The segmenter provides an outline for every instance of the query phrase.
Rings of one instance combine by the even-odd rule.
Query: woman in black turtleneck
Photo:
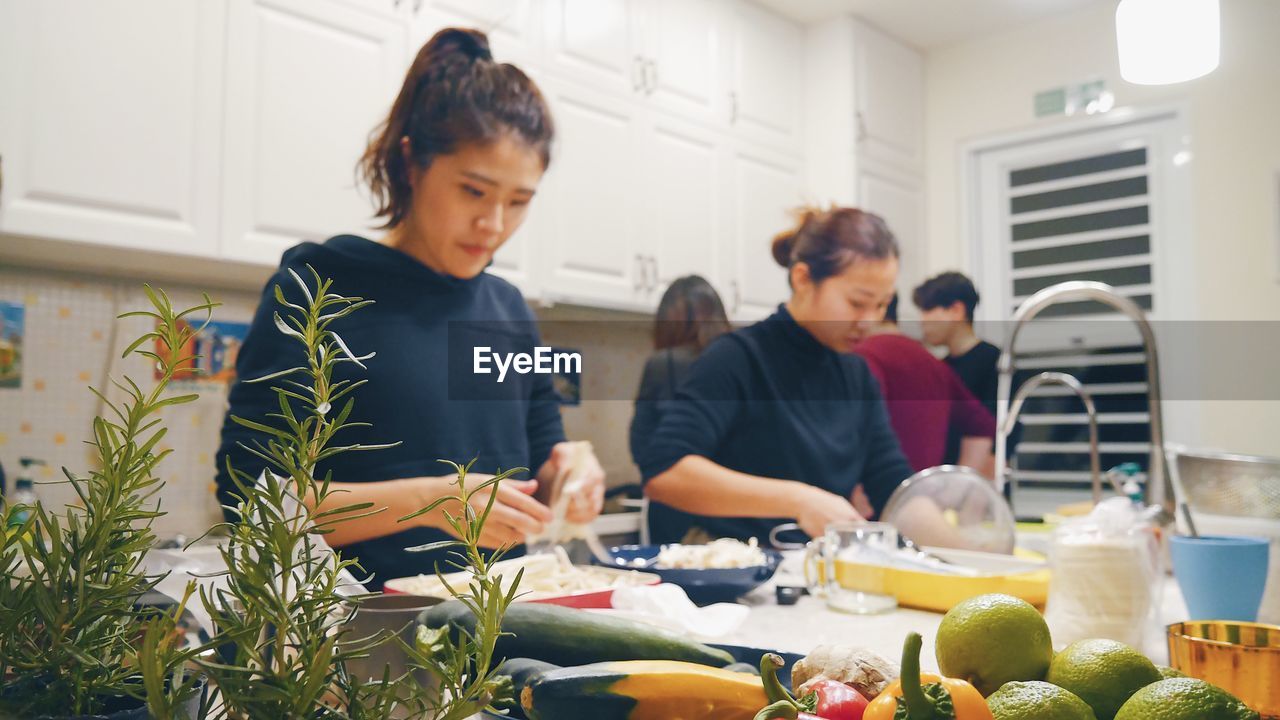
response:
[[[433,572],[441,553],[407,553],[404,548],[445,539],[444,507],[403,526],[395,520],[454,492],[452,472],[437,460],[474,461],[473,472],[486,475],[517,467],[532,468],[531,480],[504,480],[481,540],[486,548],[522,542],[549,521],[550,484],[571,456],[548,375],[510,373],[501,383],[471,372],[474,346],[489,346],[495,351],[526,351],[539,344],[535,320],[516,287],[484,271],[499,247],[518,229],[549,161],[553,131],[549,108],[534,83],[515,66],[493,62],[485,35],[474,30],[445,29],[419,51],[386,121],[372,140],[360,168],[378,202],[387,233],[376,241],[347,234],[289,249],[267,287],[237,361],[238,378],[258,378],[306,362],[299,345],[275,329],[276,285],[292,303],[302,296],[289,271],[310,279],[308,265],[333,282],[333,292],[370,299],[375,303],[330,325],[357,354],[376,353],[359,372],[344,363],[333,379],[368,379],[356,393],[351,423],[369,423],[342,431],[341,444],[402,443],[384,451],[343,453],[320,465],[320,476],[332,472],[332,508],[368,501],[388,511],[338,524],[326,540],[358,560],[376,590],[389,578]],[[268,413],[278,412],[276,395],[267,385],[236,382],[218,456],[218,490],[223,503],[235,505],[225,463],[256,476],[265,464],[242,446],[263,438],[229,419],[233,414],[266,423]],[[603,499],[603,471],[590,456],[587,490],[568,507],[568,520],[587,523],[599,513]]]
[[[898,245],[882,219],[856,209],[843,208],[822,212],[808,210],[797,228],[774,239],[773,257],[788,270],[793,295],[770,318],[715,340],[697,360],[649,443],[642,465],[647,497],[698,516],[696,524],[714,536],[764,539],[773,526],[794,520],[809,536],[820,536],[828,523],[862,518],[853,503],[859,487],[876,512],[911,472],[890,425],[879,389],[865,362],[850,352],[864,331],[881,320],[894,292],[898,266]]]

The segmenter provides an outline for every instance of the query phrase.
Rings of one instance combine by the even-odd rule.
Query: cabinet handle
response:
[[[736,314],[741,306],[741,298],[739,284],[736,279],[730,282],[731,298],[731,314]]]
[[[646,74],[646,94],[651,95],[656,91],[658,78],[658,68],[656,62],[652,59],[646,60],[646,67],[648,71]]]
[[[414,14],[418,14],[422,6],[422,0],[414,0],[413,10]]]
[[[402,1],[403,0],[393,0],[393,8],[394,10],[398,10],[401,5]]]
[[[645,256],[638,253],[635,255],[636,273],[633,280],[633,291],[639,293],[645,289],[646,281],[646,273]]]
[[[633,58],[632,83],[634,92],[642,92],[645,84],[645,59],[641,56],[637,54]]]
[[[864,116],[862,112],[858,111],[855,115],[856,123],[856,143],[862,143],[866,136],[866,125]]]
[[[648,288],[650,292],[656,290],[659,284],[659,274],[657,260],[656,256],[648,256],[648,263],[650,270],[649,286]]]
[[[730,119],[729,121],[731,125],[736,124],[738,117],[738,96],[736,92],[729,92],[730,106]]]

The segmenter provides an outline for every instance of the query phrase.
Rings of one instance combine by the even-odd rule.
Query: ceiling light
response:
[[[1121,75],[1125,80],[1136,84],[1155,85],[1178,83],[1203,76],[1218,67],[1220,51],[1220,17],[1218,0],[1121,0],[1116,11],[1116,27]]]

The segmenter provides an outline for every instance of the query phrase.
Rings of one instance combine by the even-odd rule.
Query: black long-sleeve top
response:
[[[301,292],[288,269],[312,283],[308,263],[324,278],[333,278],[332,293],[375,300],[373,304],[331,324],[354,354],[376,353],[363,370],[350,363],[339,364],[333,378],[369,381],[351,394],[356,403],[348,422],[371,424],[341,431],[333,442],[341,445],[401,442],[389,450],[346,452],[320,464],[318,476],[331,472],[333,482],[365,482],[451,474],[451,468],[437,461],[444,458],[464,464],[474,458],[473,473],[489,473],[523,466],[535,472],[548,459],[552,446],[565,438],[549,375],[509,373],[501,384],[494,375],[473,375],[473,346],[482,345],[497,351],[524,351],[539,344],[535,319],[516,287],[486,272],[467,280],[441,275],[400,251],[357,236],[342,235],[320,244],[305,242],[285,252],[280,267],[268,283],[236,362],[237,381],[230,392],[230,407],[222,429],[217,480],[219,499],[228,505],[234,487],[224,467],[228,457],[235,468],[256,477],[266,464],[241,446],[264,437],[231,421],[232,414],[272,425],[266,414],[279,411],[271,382],[254,384],[243,382],[306,362],[302,344],[277,330],[272,314],[290,312],[277,303],[273,290],[278,284],[289,301],[303,305]],[[370,589],[379,589],[386,579],[433,571],[442,553],[407,553],[404,548],[445,539],[445,533],[431,528],[414,528],[342,548],[345,557],[357,557],[365,573],[373,573]]]
[[[891,427],[879,389],[865,362],[856,356],[838,353],[826,348],[794,320],[784,306],[767,319],[716,339],[698,359],[639,460],[646,482],[690,455],[703,456],[729,469],[752,475],[805,482],[847,498],[860,483],[878,512],[910,470]],[[744,539],[754,536],[763,541],[772,527],[794,518],[701,517],[697,523],[713,535]]]

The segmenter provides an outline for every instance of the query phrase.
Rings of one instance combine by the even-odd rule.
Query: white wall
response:
[[[1194,260],[1198,276],[1194,292],[1200,304],[1199,320],[1280,320],[1280,268],[1277,209],[1277,178],[1280,173],[1280,46],[1273,37],[1280,26],[1280,3],[1275,0],[1222,0],[1222,58],[1220,68],[1204,78],[1174,86],[1144,87],[1125,83],[1119,75],[1114,32],[1114,0],[1108,0],[1078,11],[929,52],[926,59],[927,263],[930,273],[953,268],[968,269],[969,249],[962,244],[960,221],[960,146],[969,141],[1051,122],[1034,118],[1033,99],[1036,92],[1097,77],[1104,78],[1119,107],[1138,107],[1184,101],[1189,106],[1193,153],[1193,216]],[[1280,456],[1280,402],[1220,402],[1201,405],[1202,436],[1170,439]]]

